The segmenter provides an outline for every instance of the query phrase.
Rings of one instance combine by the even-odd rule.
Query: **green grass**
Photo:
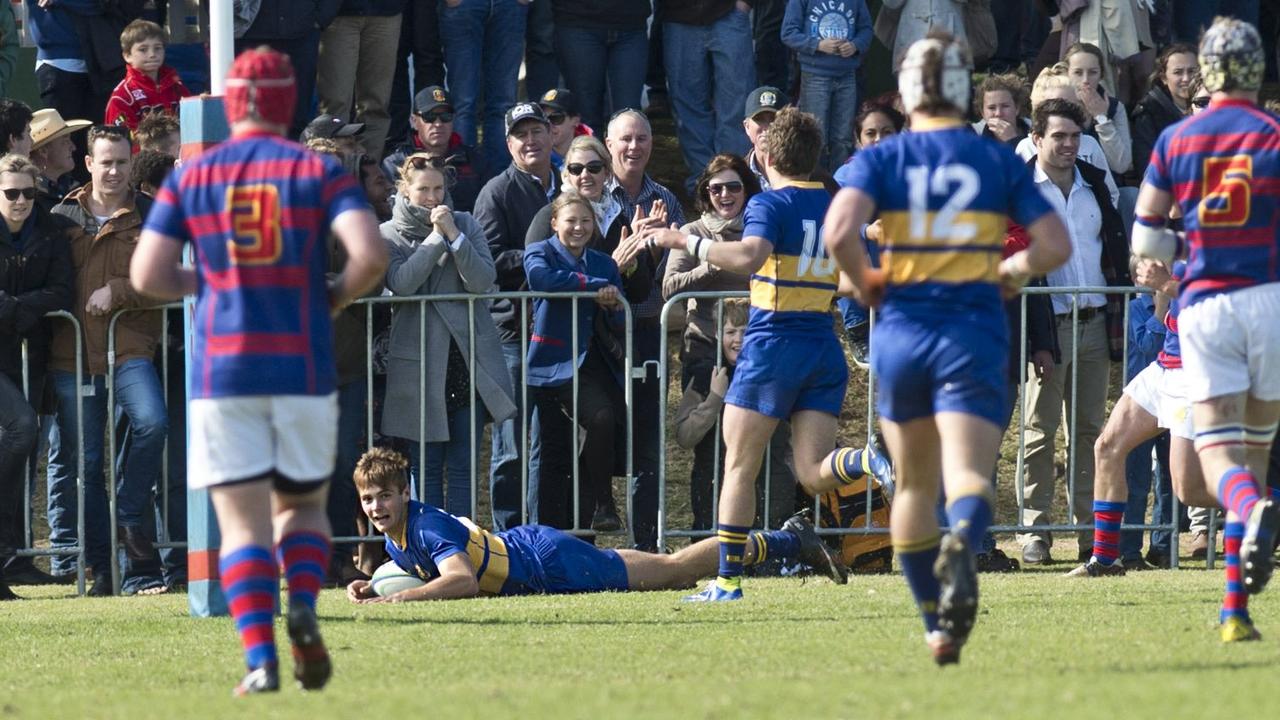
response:
[[[1106,580],[1066,580],[1055,571],[983,577],[983,612],[961,665],[939,670],[929,660],[905,584],[896,576],[857,576],[844,588],[820,580],[750,579],[745,602],[722,606],[682,606],[678,592],[508,598],[392,606],[353,606],[336,591],[325,591],[320,607],[324,631],[335,658],[336,678],[323,693],[305,695],[290,686],[274,696],[234,701],[228,696],[243,667],[229,619],[188,619],[184,596],[66,600],[58,590],[21,589],[36,599],[0,604],[0,717],[140,717],[722,718],[1062,717],[1120,713],[1127,717],[1228,717],[1233,712],[1252,713],[1269,698],[1280,651],[1274,635],[1259,643],[1223,647],[1213,630],[1222,574],[1193,570],[1151,572]],[[1280,627],[1276,604],[1266,594],[1254,605],[1262,632]]]

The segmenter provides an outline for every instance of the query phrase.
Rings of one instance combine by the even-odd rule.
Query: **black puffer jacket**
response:
[[[1163,83],[1156,83],[1138,104],[1132,113],[1131,128],[1133,147],[1133,166],[1126,178],[1132,186],[1140,183],[1149,162],[1152,150],[1161,132],[1169,126],[1181,120],[1186,116],[1179,109]]]
[[[44,317],[47,313],[60,310],[69,310],[72,304],[74,272],[71,254],[61,223],[38,205],[24,227],[24,247],[19,253],[14,239],[4,223],[0,221],[0,371],[14,378],[20,378],[22,363],[22,341],[27,339],[30,367],[40,375],[47,365],[51,334],[50,321]]]

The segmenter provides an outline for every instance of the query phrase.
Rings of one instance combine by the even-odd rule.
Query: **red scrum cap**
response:
[[[229,125],[248,118],[288,127],[292,123],[297,90],[292,65],[287,56],[267,46],[262,46],[246,51],[237,56],[230,69],[226,80],[225,111]]]

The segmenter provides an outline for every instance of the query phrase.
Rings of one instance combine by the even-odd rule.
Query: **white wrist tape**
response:
[[[1177,255],[1179,248],[1179,242],[1175,233],[1167,228],[1160,226],[1156,226],[1149,222],[1139,218],[1134,223],[1131,243],[1132,251],[1137,257],[1154,259],[1169,265]]]
[[[692,234],[685,235],[687,252],[702,262],[706,262],[708,257],[712,241]]]

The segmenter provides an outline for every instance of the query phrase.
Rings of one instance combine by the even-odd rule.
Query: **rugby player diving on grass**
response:
[[[568,534],[546,526],[526,525],[495,534],[429,505],[410,499],[405,457],[386,448],[373,448],[358,460],[354,478],[363,511],[375,528],[386,536],[385,547],[395,564],[426,584],[379,598],[368,580],[356,580],[346,587],[349,600],[359,603],[457,599],[487,595],[563,594],[589,592],[690,588],[700,579],[716,573],[720,545],[714,537],[691,545],[671,555],[598,548]],[[746,546],[745,564],[749,566],[771,557],[804,562],[841,585],[847,581],[847,572],[802,516],[790,518],[779,531],[753,531]]]

